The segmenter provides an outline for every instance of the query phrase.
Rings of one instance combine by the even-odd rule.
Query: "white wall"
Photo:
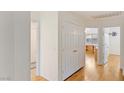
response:
[[[112,54],[116,55],[120,55],[120,28],[118,27],[113,27],[111,28],[110,29],[110,33],[115,32],[117,33],[117,36],[114,36],[110,35],[109,38],[109,53]]]
[[[14,25],[13,21],[13,17],[12,12],[0,12],[0,80],[13,80],[14,78],[14,36],[13,23]]]
[[[41,38],[40,44],[41,58],[40,56],[41,62],[40,60],[41,64],[40,62],[41,67],[40,71],[42,72],[39,74],[48,80],[58,80],[58,12],[41,12],[41,16],[40,18],[41,24],[40,28],[41,28],[40,34],[41,32],[40,36]]]
[[[15,79],[13,80],[30,80],[30,60],[31,62],[30,57],[30,29],[31,31],[30,26],[31,22],[30,18],[31,20],[30,16],[30,12],[14,12],[14,26],[15,36],[14,40],[15,44],[14,43],[15,47],[14,49],[15,57],[15,65],[14,63],[15,69]]]
[[[110,41],[109,45],[110,43],[109,48],[109,53],[112,54],[116,55],[120,55],[120,36],[118,36],[114,37],[110,36]]]
[[[1,42],[0,49],[0,80],[30,80],[30,68],[29,70],[30,64],[29,65],[30,60],[30,55],[29,57],[30,51],[30,37],[30,13],[28,12],[0,12],[0,44]]]

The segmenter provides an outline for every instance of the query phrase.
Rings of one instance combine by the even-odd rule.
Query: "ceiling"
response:
[[[89,19],[93,18],[92,19],[104,18],[109,17],[118,16],[123,14],[123,12],[119,11],[74,11],[76,12],[72,12],[77,14],[83,16],[87,18],[91,18]]]
[[[105,18],[109,17],[118,16],[124,14],[124,12],[118,11],[71,11],[71,12],[84,17],[85,18],[90,19],[94,19]],[[31,17],[33,21],[37,21],[39,19],[40,13],[41,12],[31,12],[32,16]]]

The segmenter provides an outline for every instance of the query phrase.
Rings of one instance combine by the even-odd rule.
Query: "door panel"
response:
[[[83,52],[83,43],[82,45],[83,37],[82,28],[81,26],[73,25],[75,24],[66,23],[64,25],[63,23],[62,36],[62,73],[63,71],[62,75],[63,73],[62,78],[63,80],[70,76],[71,75],[83,66],[84,63],[82,63],[83,61],[82,50]]]

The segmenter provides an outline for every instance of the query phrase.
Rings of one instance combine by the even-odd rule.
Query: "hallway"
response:
[[[120,64],[120,60],[119,56],[114,55],[110,55],[109,58],[109,62],[107,64],[103,65],[97,65],[96,61],[94,59],[94,55],[90,53],[87,53],[86,56],[86,63],[85,67],[81,69],[77,72],[71,76],[67,79],[65,80],[68,81],[80,81],[84,80],[89,81],[119,81],[123,80],[123,78],[121,72],[119,68]]]

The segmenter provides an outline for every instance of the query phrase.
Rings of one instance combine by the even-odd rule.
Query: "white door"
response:
[[[104,45],[103,43],[104,49],[104,64],[108,62],[109,50],[109,33],[106,31],[104,31]]]
[[[62,77],[63,81],[65,79],[81,68],[84,64],[83,61],[83,57],[82,52],[83,54],[82,50],[83,52],[83,32],[82,27],[74,24],[69,23],[65,23],[63,26],[62,31]]]

